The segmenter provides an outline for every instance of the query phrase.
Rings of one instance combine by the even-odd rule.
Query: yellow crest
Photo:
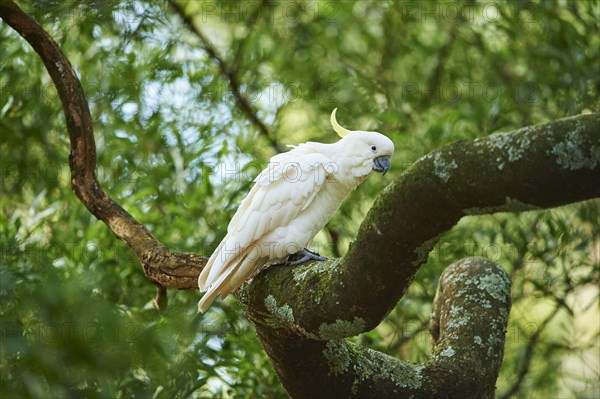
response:
[[[342,138],[347,135],[350,131],[346,129],[339,124],[336,119],[336,114],[337,108],[335,108],[332,112],[330,119],[331,125],[332,123],[333,128],[337,133]]]

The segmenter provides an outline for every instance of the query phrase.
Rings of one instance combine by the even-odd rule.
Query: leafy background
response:
[[[378,192],[419,157],[445,144],[511,130],[575,114],[600,111],[600,7],[598,1],[437,1],[260,1],[238,2],[63,1],[45,0],[22,6],[53,35],[80,75],[95,123],[99,179],[110,194],[164,243],[177,250],[209,254],[223,236],[228,222],[255,175],[282,146],[309,140],[328,142],[336,140],[327,120],[332,108],[338,107],[338,121],[347,128],[384,131],[397,147],[390,174],[369,179],[349,199],[314,243],[320,252],[333,257],[344,253]],[[213,307],[203,316],[196,315],[197,293],[169,291],[170,309],[160,314],[151,306],[154,288],[145,278],[133,253],[77,201],[69,185],[68,142],[60,102],[39,58],[12,29],[0,21],[0,154],[1,158],[0,281],[0,397],[286,397],[268,359],[233,297]],[[550,211],[466,217],[439,242],[406,295],[378,328],[354,339],[360,343],[410,361],[426,361],[430,347],[426,328],[438,278],[443,267],[462,257],[482,254],[498,262],[512,274],[514,303],[507,333],[505,357],[498,383],[497,397],[600,397],[600,312],[598,301],[600,274],[599,200],[595,200]]]

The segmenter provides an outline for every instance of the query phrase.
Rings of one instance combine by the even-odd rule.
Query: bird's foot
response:
[[[304,249],[294,254],[289,255],[287,259],[285,264],[291,266],[298,265],[312,260],[321,261],[326,261],[330,259],[324,257],[317,253],[304,248]]]

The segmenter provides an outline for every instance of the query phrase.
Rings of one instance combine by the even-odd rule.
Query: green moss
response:
[[[267,319],[264,321],[274,328],[283,327],[288,328],[298,334],[311,339],[319,339],[316,335],[308,331],[295,322],[292,308],[286,304],[278,306],[277,302],[273,295],[269,295],[264,299],[265,306],[271,316],[273,316],[271,320]]]
[[[277,306],[277,303],[273,295],[268,295],[264,302],[267,309],[273,316],[283,323],[289,325],[294,325],[294,318],[292,309],[286,304],[280,307]]]
[[[351,360],[348,345],[344,340],[340,341],[332,340],[327,342],[326,346],[323,352],[325,359],[329,369],[329,374],[339,375],[348,371]]]
[[[356,395],[359,385],[365,381],[372,381],[376,383],[385,381],[389,381],[399,388],[409,388],[416,389],[421,386],[422,378],[421,372],[425,366],[415,366],[392,357],[370,349],[364,348],[360,348],[357,354],[353,367],[355,377],[352,387],[352,392]]]
[[[456,162],[453,158],[451,161],[447,161],[442,158],[441,152],[435,153],[433,162],[435,175],[446,183],[449,179],[452,171],[458,167]],[[449,152],[448,155],[452,155]]]
[[[520,212],[539,209],[538,206],[525,203],[513,198],[509,197],[505,197],[505,203],[501,205],[489,207],[477,207],[464,209],[463,212],[468,215],[472,215],[489,214],[497,212]]]
[[[507,162],[512,162],[520,160],[524,155],[531,144],[531,140],[527,134],[536,128],[532,127],[526,127],[521,129],[520,129],[511,134],[499,134],[490,136],[475,144],[486,144],[493,150],[497,150],[498,155],[495,160],[499,170],[502,170],[504,166]]]
[[[488,346],[487,354],[487,358],[499,364],[502,360],[503,349],[502,346],[504,343],[504,336],[503,332],[501,332],[494,330],[489,336],[487,342],[487,348]]]
[[[583,125],[580,121],[576,121],[576,129],[568,134],[566,139],[555,144],[547,153],[553,155],[557,164],[566,169],[574,171],[584,168],[594,169],[600,160],[600,146],[596,144],[593,145],[585,140],[581,133],[584,129]],[[588,155],[586,149],[590,148]]]
[[[495,134],[485,138],[480,141],[478,139],[477,143],[485,143],[491,147],[495,149],[504,150],[510,146],[513,136],[512,134],[498,133],[500,134]]]
[[[450,357],[454,356],[455,352],[455,350],[451,347],[453,346],[449,346],[443,350],[440,354],[440,356]]]
[[[338,339],[352,337],[361,333],[364,332],[365,327],[365,323],[364,319],[355,316],[352,322],[338,319],[333,323],[322,323],[319,328],[319,336],[323,339]]]
[[[343,340],[332,340],[327,342],[323,355],[329,370],[329,374],[340,375],[351,372],[354,377],[352,388],[352,393],[356,394],[360,385],[364,382],[369,381],[376,383],[386,381],[390,381],[398,388],[407,388],[418,389],[421,385],[423,379],[422,375],[423,365],[415,366],[379,352],[351,344]]]
[[[465,312],[463,306],[453,306],[450,311],[451,320],[446,324],[446,328],[449,329],[457,328],[468,324],[470,320],[470,317],[467,312]]]
[[[332,262],[316,262],[306,265],[302,265],[298,267],[293,270],[293,280],[298,283],[302,282],[304,280],[309,276],[320,274],[326,272],[328,268],[332,266]]]
[[[504,270],[498,267],[491,268],[492,262],[486,259],[474,257],[462,260],[456,266],[460,272],[453,273],[453,276],[448,280],[457,283],[462,282],[465,286],[464,291],[468,285],[475,285],[479,290],[479,292],[464,292],[462,291],[458,294],[465,295],[468,300],[475,302],[486,308],[492,308],[492,304],[489,299],[491,298],[506,303],[510,297],[510,281],[508,276]],[[468,271],[473,262],[479,262],[483,261],[491,263],[484,269],[487,274],[471,276]]]
[[[333,274],[337,272],[339,265],[342,264],[342,258],[337,259],[324,262],[315,262],[305,265],[296,266],[293,270],[293,280],[298,285],[302,285],[303,288],[307,289],[311,294],[306,296],[316,304],[319,305],[324,297],[331,294],[332,291],[335,291],[329,283],[332,279]],[[325,278],[321,275],[325,273],[329,274],[329,277]],[[314,279],[310,279],[314,275]]]
[[[525,152],[528,148],[531,143],[530,139],[526,134],[516,134],[516,139],[512,145],[507,149],[508,161],[511,162],[521,159]],[[530,133],[528,132],[534,128],[529,127],[525,127],[517,132],[524,133]]]
[[[506,274],[488,274],[490,275],[480,276],[478,281],[477,287],[486,292],[493,298],[499,301],[506,302],[509,298],[510,295],[509,290],[510,283]]]
[[[412,262],[413,266],[418,266],[425,262],[428,256],[431,251],[439,241],[443,234],[438,234],[438,235],[426,241],[415,249],[414,252],[417,256],[415,260]]]

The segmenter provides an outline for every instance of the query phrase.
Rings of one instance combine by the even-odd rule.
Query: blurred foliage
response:
[[[327,115],[338,106],[338,120],[347,128],[383,131],[395,141],[397,150],[389,176],[370,179],[354,192],[315,243],[323,254],[344,253],[366,212],[383,186],[419,157],[445,144],[600,109],[599,7],[596,1],[461,2],[375,1],[316,1],[180,2],[181,6],[240,84],[240,92],[278,144],[335,140]],[[152,308],[153,286],[147,282],[133,253],[83,208],[70,189],[67,159],[69,148],[60,102],[39,58],[12,29],[0,21],[0,154],[1,172],[0,197],[1,397],[286,397],[251,327],[231,297],[202,316],[195,314],[197,293],[170,291],[170,309],[161,315]],[[99,178],[109,193],[171,249],[209,254],[225,233],[227,223],[254,177],[275,152],[270,142],[240,107],[218,63],[205,50],[206,43],[184,24],[171,3],[142,1],[106,2],[45,0],[22,6],[50,32],[79,72],[95,123]],[[439,274],[446,265],[464,256],[484,255],[502,264],[512,275],[514,304],[509,323],[504,362],[498,382],[498,395],[541,397],[599,397],[599,361],[600,203],[592,201],[555,210],[465,218],[436,246],[405,297],[379,327],[355,340],[410,361],[424,361],[429,349],[427,322]]]

